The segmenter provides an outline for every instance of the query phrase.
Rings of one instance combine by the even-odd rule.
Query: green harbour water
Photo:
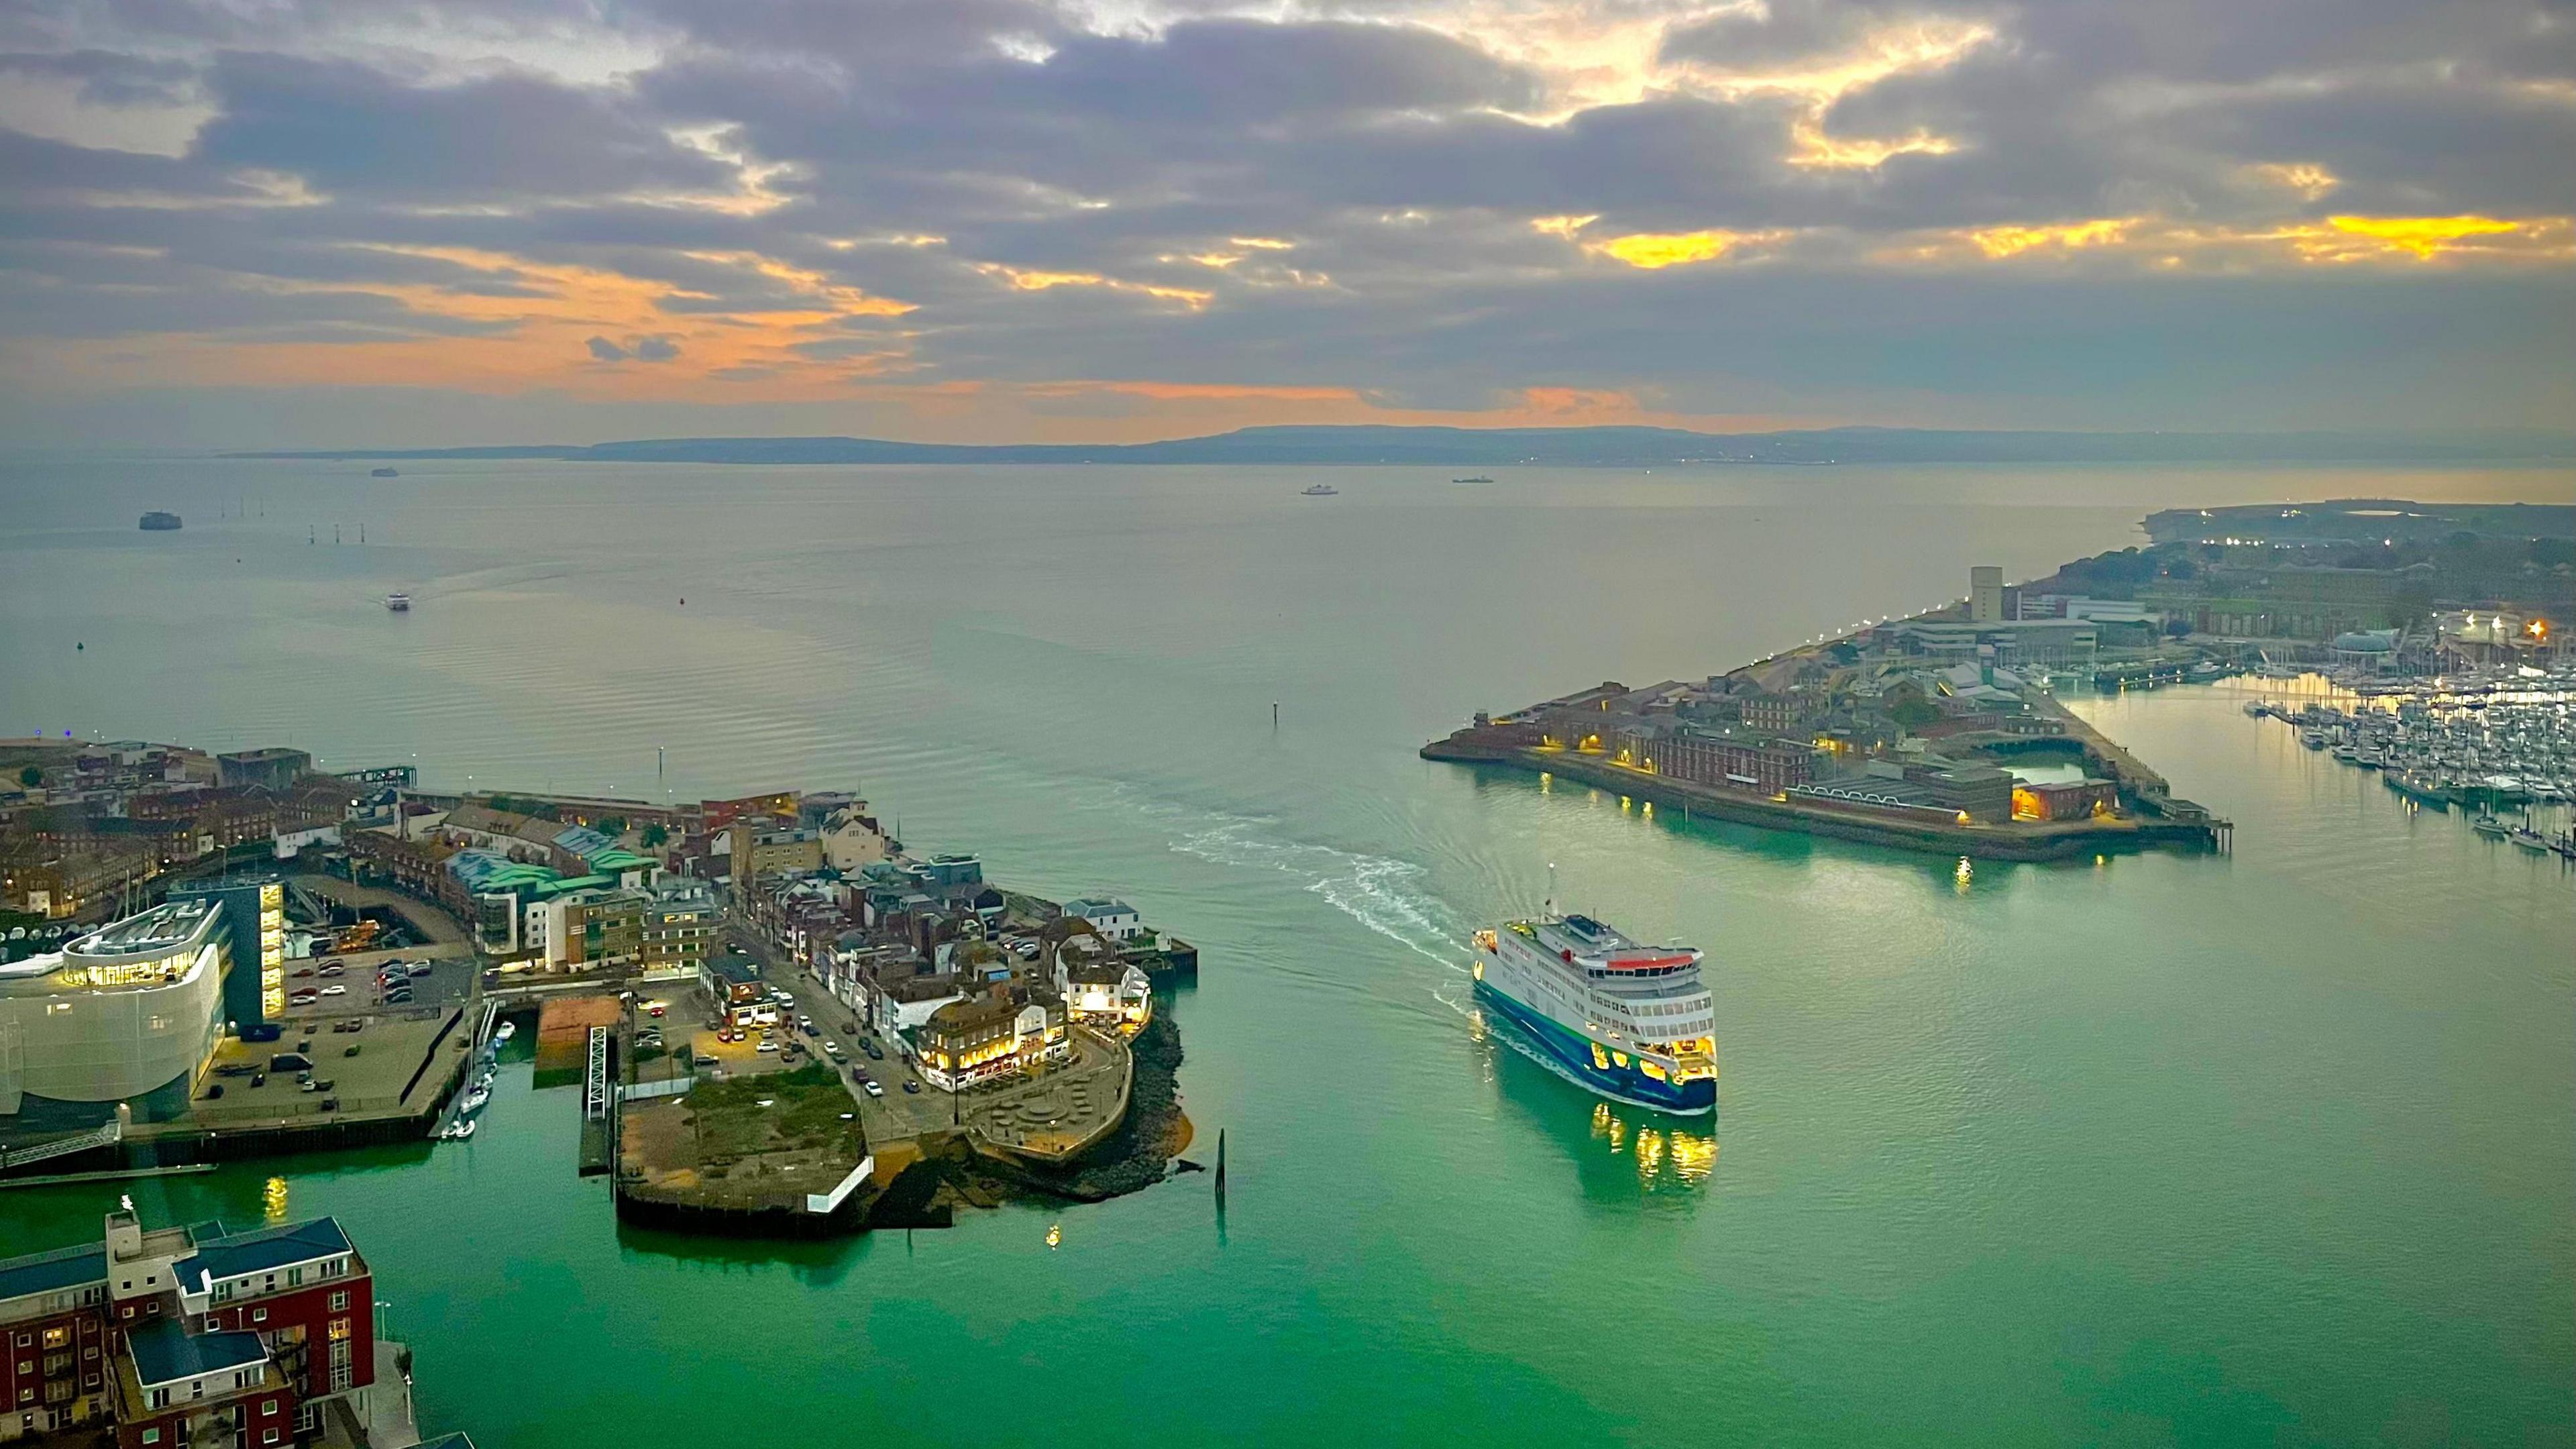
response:
[[[2127,542],[2153,507],[2337,495],[2576,501],[2567,471],[1751,468],[1673,474],[1515,470],[1463,487],[1440,469],[715,468],[405,462],[391,481],[354,462],[0,462],[0,731],[309,748],[334,767],[417,762],[428,782],[700,798],[780,788],[861,788],[916,849],[975,849],[998,882],[1056,897],[1108,889],[1202,948],[1202,979],[1175,1000],[1198,1157],[1229,1133],[1227,1210],[1195,1176],[1105,1205],[974,1213],[952,1231],[767,1246],[625,1230],[574,1167],[578,1098],[509,1070],[472,1143],[237,1165],[199,1176],[0,1192],[0,1253],[89,1236],[122,1190],[154,1219],[339,1214],[372,1264],[392,1333],[415,1346],[423,1422],[501,1449],[661,1444],[2567,1444],[2576,1412],[2576,875],[2403,802],[2242,708],[2236,685],[2075,699],[2075,707],[2237,828],[2232,855],[1975,866],[1650,814],[1607,794],[1414,757],[1465,717],[1601,681],[1695,676],[1961,592],[1971,563],[2025,576]],[[1466,933],[1539,904],[1554,861],[1561,903],[1708,951],[1723,1075],[1714,1123],[1602,1105],[1517,1050],[1469,1002]],[[144,508],[182,512],[182,533],[139,533]]]

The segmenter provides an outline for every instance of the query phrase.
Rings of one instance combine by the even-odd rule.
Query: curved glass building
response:
[[[62,952],[0,965],[0,1135],[77,1129],[107,1121],[120,1103],[130,1104],[137,1120],[161,1120],[182,1112],[222,1032],[223,981],[228,964],[219,906],[208,899],[182,899],[125,918],[69,943]]]

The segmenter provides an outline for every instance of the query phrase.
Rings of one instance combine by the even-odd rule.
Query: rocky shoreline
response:
[[[871,1228],[949,1227],[956,1207],[993,1208],[1014,1201],[1100,1202],[1146,1189],[1175,1175],[1174,1158],[1189,1142],[1190,1126],[1180,1107],[1176,1073],[1184,1057],[1180,1034],[1167,1011],[1161,1011],[1129,1044],[1133,1059],[1130,1107],[1119,1126],[1066,1171],[1048,1171],[977,1149],[963,1133],[923,1142],[924,1155],[905,1170],[872,1205],[867,1222]]]

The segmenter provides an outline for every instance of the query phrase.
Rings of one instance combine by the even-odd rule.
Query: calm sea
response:
[[[1600,681],[1699,676],[1823,632],[1959,595],[1977,562],[2020,576],[2126,543],[2156,506],[2354,495],[2576,501],[2569,472],[1956,468],[1509,472],[1468,487],[1434,469],[662,468],[414,463],[379,481],[361,464],[155,461],[0,464],[0,732],[301,746],[335,767],[417,762],[426,781],[691,798],[787,787],[863,789],[917,848],[979,850],[995,877],[1046,895],[1112,890],[1203,947],[1203,980],[1178,1000],[1188,1112],[1231,1142],[1227,1214],[1197,1177],[1101,1207],[983,1213],[953,1231],[774,1249],[625,1231],[574,1168],[577,1102],[509,1079],[472,1145],[248,1166],[129,1186],[155,1218],[339,1214],[370,1256],[393,1332],[416,1345],[425,1422],[498,1446],[892,1443],[2568,1443],[2576,1421],[2576,880],[2306,751],[2222,686],[2082,705],[2187,793],[2238,822],[2233,856],[1977,867],[1675,820],[1584,791],[1417,761],[1414,748],[1468,716]],[[1720,1013],[1720,1117],[1691,1127],[1594,1102],[1479,1023],[1461,965],[1471,928],[1538,905],[1552,860],[1561,898],[1646,937],[1705,946]],[[119,1187],[0,1192],[0,1252],[91,1235]],[[139,533],[144,508],[182,512],[183,533]]]

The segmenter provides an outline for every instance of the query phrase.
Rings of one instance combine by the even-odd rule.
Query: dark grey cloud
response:
[[[369,196],[426,205],[484,200],[524,204],[633,193],[640,190],[723,191],[736,181],[732,168],[677,141],[615,92],[513,74],[451,84],[409,85],[363,65],[234,52],[218,59],[207,79],[221,111],[198,135],[193,158],[216,169],[252,167],[290,173],[335,196]]]
[[[2332,213],[2564,215],[2576,200],[2576,15],[2565,0],[2018,0],[1784,0],[1666,33],[1664,59],[1736,76],[1831,71],[1914,27],[1988,26],[1993,37],[1947,64],[1897,71],[1824,104],[1793,87],[1695,91],[1684,76],[1563,115],[1582,78],[1456,22],[1458,0],[1353,0],[1330,19],[1250,20],[1178,0],[1155,25],[1095,34],[1081,8],[1030,0],[398,0],[358,7],[318,0],[29,0],[0,14],[0,75],[72,85],[90,107],[208,106],[212,118],[159,155],[0,130],[0,340],[183,332],[252,341],[509,336],[510,320],[461,322],[441,303],[551,299],[565,269],[617,275],[658,298],[658,320],[609,311],[547,334],[547,349],[587,376],[714,376],[749,390],[799,367],[896,370],[923,381],[1151,378],[1356,388],[1378,397],[1451,406],[1538,384],[1628,388],[1704,408],[1810,385],[1845,397],[1952,388],[2143,387],[2120,367],[2047,365],[2173,297],[2177,313],[2123,355],[2171,361],[2242,323],[2238,346],[2282,370],[2314,365],[2320,338],[2418,322],[2418,299],[2463,284],[2386,268],[2330,279],[2268,274],[2234,283],[2140,276],[2128,262],[1967,275],[1871,260],[1935,231],[2139,215],[2254,230]],[[1738,263],[1641,275],[1583,251],[1591,238],[1714,228],[1797,237]],[[1928,135],[1948,149],[1855,168],[1798,164],[1813,131],[1852,143]],[[2495,323],[2503,296],[2564,293],[2563,267],[2482,277],[2465,317]],[[721,367],[709,328],[776,332],[774,361]],[[1664,13],[1654,0],[1585,0],[1581,12],[1606,21]],[[2263,167],[2320,166],[2337,185],[2306,197]],[[1531,228],[1552,214],[1599,218],[1572,239]],[[1818,338],[1861,351],[1832,367]]]

